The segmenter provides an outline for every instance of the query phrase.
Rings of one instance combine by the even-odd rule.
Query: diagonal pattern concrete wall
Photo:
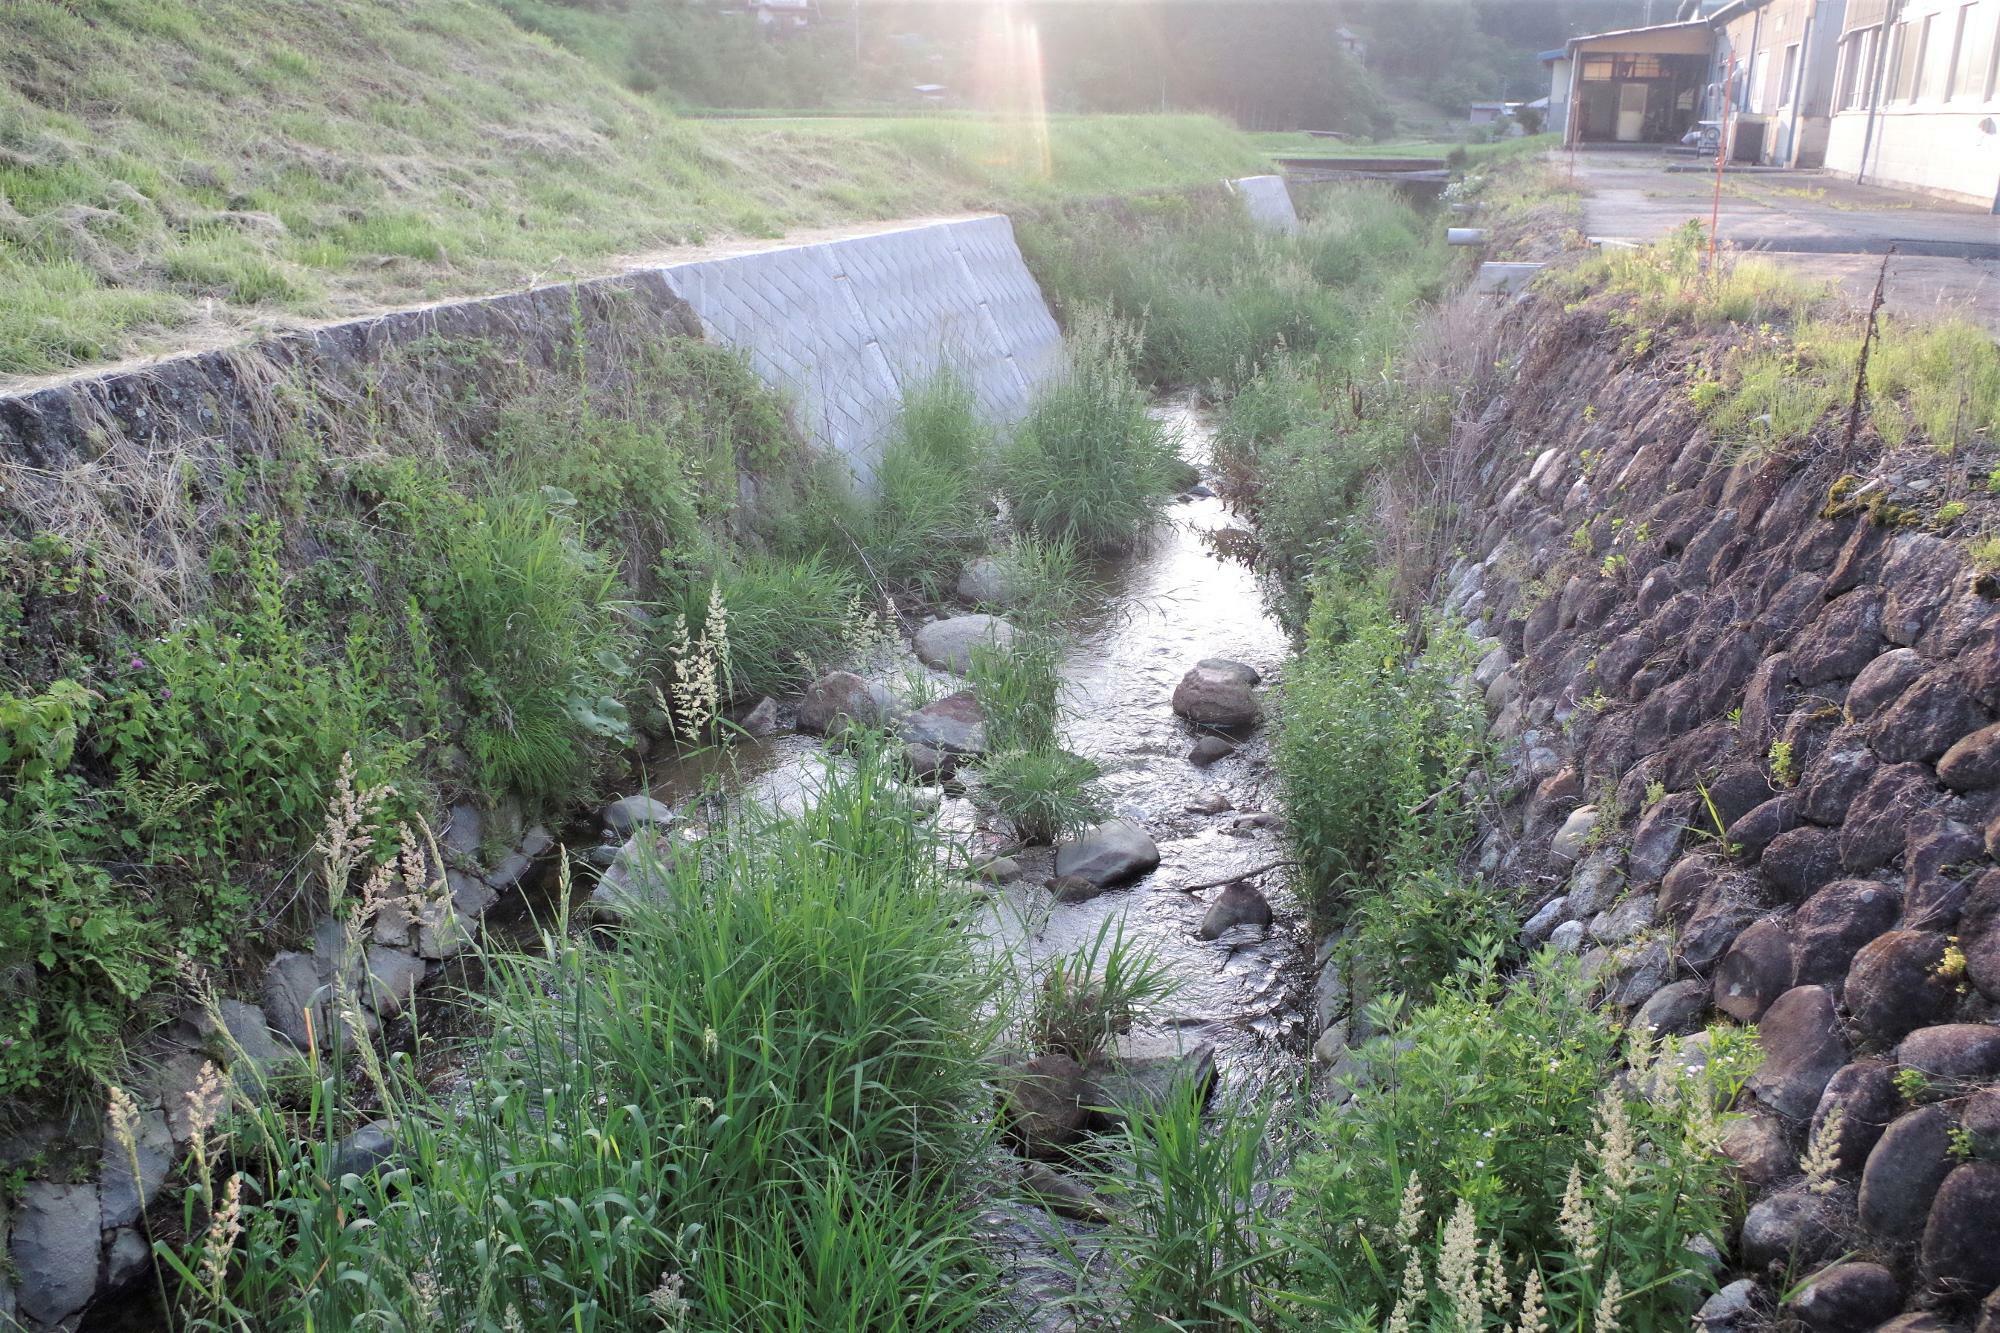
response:
[[[798,426],[816,442],[838,451],[860,477],[869,476],[875,449],[891,428],[904,391],[949,366],[966,380],[989,418],[1005,424],[1021,417],[1039,387],[1061,366],[1061,335],[1003,215],[928,223],[847,238],[667,265],[658,272],[698,318],[706,336],[743,351],[758,375],[790,399]]]
[[[1252,223],[1262,229],[1290,235],[1297,234],[1301,228],[1285,179],[1278,175],[1263,175],[1227,181],[1228,187],[1241,201]]]

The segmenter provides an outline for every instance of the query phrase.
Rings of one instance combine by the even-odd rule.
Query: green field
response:
[[[598,65],[525,31],[483,0],[18,0],[0,18],[0,381],[227,337],[254,328],[605,270],[619,257],[729,236],[773,236],[798,228],[1182,185],[1258,169],[1262,159],[1244,136],[1203,117],[1052,118],[1044,129],[974,117],[686,119],[620,85]]]

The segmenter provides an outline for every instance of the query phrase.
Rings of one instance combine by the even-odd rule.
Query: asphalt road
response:
[[[1869,186],[1830,172],[1730,172],[1724,174],[1718,230],[1724,243],[1739,250],[1764,252],[1775,262],[1833,282],[1859,301],[1868,299],[1885,255],[1892,247],[1884,304],[1907,317],[1934,311],[1963,314],[2000,333],[2000,217],[1980,208]],[[1707,224],[1714,202],[1714,174],[1687,170],[1691,158],[1652,151],[1580,150],[1574,156],[1575,180],[1586,189],[1584,228],[1592,237],[1640,241],[1655,240],[1693,217]],[[1567,169],[1570,155],[1557,153],[1554,161]]]

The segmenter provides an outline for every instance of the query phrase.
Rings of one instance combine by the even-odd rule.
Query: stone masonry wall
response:
[[[1940,499],[1964,491],[1978,523],[1990,501],[1963,481],[1970,459],[1946,459],[1922,444],[1891,454],[1866,430],[1852,458],[1840,459],[1838,422],[1812,445],[1775,458],[1749,458],[1712,437],[1689,402],[1688,379],[1709,350],[1687,339],[1633,365],[1602,315],[1537,301],[1519,318],[1520,376],[1469,430],[1479,530],[1445,578],[1446,601],[1489,646],[1478,670],[1503,763],[1489,776],[1505,812],[1480,845],[1480,868],[1496,885],[1533,887],[1524,943],[1577,952],[1606,1004],[1663,1033],[1692,1034],[1689,1058],[1700,1060],[1706,1024],[1756,1024],[1764,1054],[1727,1141],[1752,1205],[1704,1325],[1746,1328],[1774,1314],[1781,1293],[1811,1275],[1783,1313],[1813,1330],[2000,1328],[2000,655],[2000,604],[1959,543],[1928,529]],[[1830,1167],[1809,1180],[1800,1162],[1817,1143]]]

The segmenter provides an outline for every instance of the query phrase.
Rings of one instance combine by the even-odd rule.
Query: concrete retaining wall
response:
[[[1228,187],[1241,201],[1253,224],[1263,229],[1284,234],[1297,234],[1301,226],[1284,178],[1277,175],[1263,175],[1227,181]]]
[[[1061,364],[1061,335],[1003,215],[987,215],[632,269],[623,275],[394,312],[268,338],[250,349],[279,370],[313,381],[362,383],[398,349],[438,339],[477,338],[502,355],[546,365],[579,321],[596,357],[618,354],[598,339],[608,310],[622,307],[632,337],[701,336],[743,351],[757,375],[790,399],[796,424],[814,443],[836,450],[865,478],[873,451],[895,418],[904,391],[949,364],[966,378],[992,421],[1018,420],[1037,390]],[[221,348],[0,396],[0,457],[50,471],[76,465],[101,453],[106,437],[123,437],[142,448],[256,432],[263,382],[245,384],[238,352]]]
[[[873,448],[890,427],[904,391],[948,366],[964,377],[993,421],[1015,421],[1061,360],[1060,332],[1022,256],[1006,216],[990,215],[668,266],[660,272],[669,286],[695,313],[708,337],[745,351],[756,374],[791,399],[799,427],[817,442],[836,450],[865,478]]]

